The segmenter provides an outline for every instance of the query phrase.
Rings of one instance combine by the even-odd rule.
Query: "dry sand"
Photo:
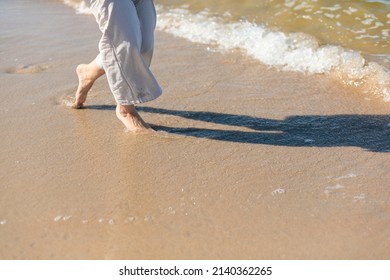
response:
[[[390,255],[390,127],[389,104],[346,89],[326,77],[283,72],[268,68],[237,53],[207,52],[205,46],[196,45],[160,32],[156,33],[156,50],[152,68],[164,90],[164,95],[157,100],[139,107],[144,118],[161,132],[155,135],[136,135],[124,132],[122,125],[115,117],[114,102],[104,78],[97,83],[91,91],[84,110],[74,110],[65,105],[73,99],[77,81],[74,69],[78,63],[88,62],[95,57],[100,33],[93,19],[85,16],[76,16],[72,10],[57,2],[17,0],[1,2],[0,6],[7,5],[8,15],[0,17],[0,25],[9,27],[1,31],[0,100],[0,259],[388,259]]]

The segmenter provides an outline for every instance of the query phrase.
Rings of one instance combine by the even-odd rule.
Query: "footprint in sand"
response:
[[[40,73],[48,69],[49,67],[48,65],[30,64],[26,65],[21,65],[14,67],[9,68],[4,72],[11,74],[35,74]]]

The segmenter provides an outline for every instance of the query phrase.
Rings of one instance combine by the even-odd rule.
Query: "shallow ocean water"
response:
[[[213,1],[201,0],[197,1],[191,0],[161,0],[156,3],[172,7],[186,5],[190,10],[198,12],[206,9],[212,13],[223,14],[229,14],[233,20],[242,20],[266,25],[287,32],[303,32],[316,37],[321,44],[334,44],[372,54],[388,54],[390,49],[390,25],[390,1],[369,1],[365,0],[345,1],[319,0],[268,0],[264,1],[254,0],[219,0]]]

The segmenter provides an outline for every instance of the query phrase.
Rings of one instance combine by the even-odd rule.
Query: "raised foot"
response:
[[[78,109],[82,108],[84,103],[86,100],[89,91],[93,85],[96,80],[105,73],[104,70],[99,67],[94,60],[89,64],[81,64],[77,66],[76,71],[78,78],[79,84],[75,96],[75,100],[72,108]]]

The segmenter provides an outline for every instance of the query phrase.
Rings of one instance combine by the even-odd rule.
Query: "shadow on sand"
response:
[[[145,107],[140,106],[136,108],[141,112],[170,115],[198,121],[218,124],[232,126],[249,128],[254,131],[244,131],[228,129],[214,129],[187,127],[182,127],[152,126],[158,130],[170,133],[188,136],[240,143],[258,144],[295,147],[359,147],[372,152],[390,152],[390,115],[341,115],[319,116],[315,115],[297,116],[291,116],[283,120],[277,120],[241,115],[218,113],[199,111],[189,111],[171,110],[159,108]],[[88,109],[105,110],[114,110],[115,106],[106,106],[89,106]]]

